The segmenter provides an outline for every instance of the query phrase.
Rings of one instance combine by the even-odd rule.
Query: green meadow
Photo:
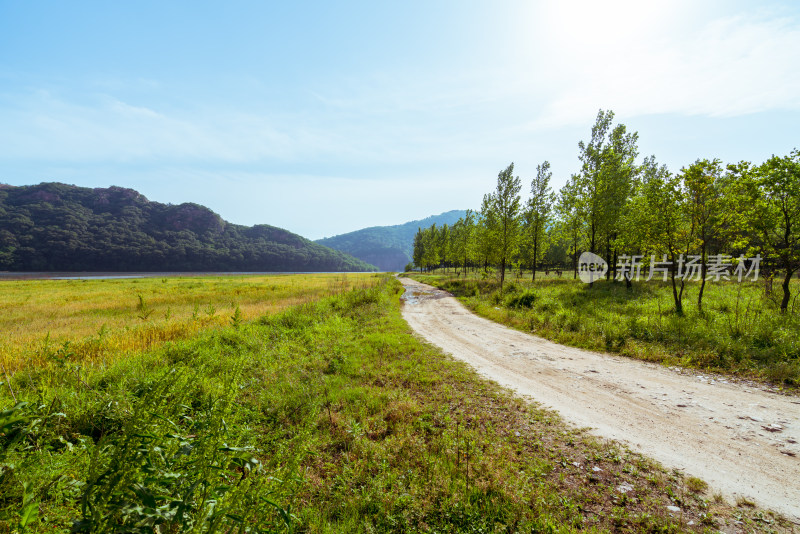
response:
[[[402,286],[389,276],[311,276],[242,277],[58,283],[39,281],[8,283],[0,294],[5,311],[28,305],[27,314],[17,310],[15,335],[6,342],[4,382],[0,386],[0,532],[125,532],[148,533],[203,532],[653,532],[714,531],[737,520],[748,530],[791,531],[791,524],[744,501],[730,506],[698,479],[684,477],[622,447],[566,426],[555,414],[523,401],[412,335],[400,314]],[[167,329],[171,324],[189,325],[176,336],[154,336],[152,344],[136,345],[140,331]],[[73,349],[95,342],[104,350]],[[681,513],[671,513],[666,506],[679,506]]]

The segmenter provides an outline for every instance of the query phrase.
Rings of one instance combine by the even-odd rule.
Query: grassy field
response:
[[[479,377],[472,370],[412,336],[400,313],[400,284],[389,277],[374,277],[345,292],[334,284],[304,301],[305,281],[294,284],[301,303],[250,321],[220,323],[184,339],[165,342],[126,357],[107,356],[104,365],[84,365],[77,355],[70,359],[47,359],[18,371],[0,393],[0,532],[515,532],[659,532],[708,531],[722,527],[766,531],[790,531],[792,525],[743,501],[731,507],[709,493],[702,481],[668,471],[639,455],[566,426],[556,415],[526,403]],[[127,285],[119,296],[130,296]]]
[[[107,358],[140,352],[160,343],[189,337],[202,330],[229,325],[234,321],[245,321],[317,299],[325,295],[375,283],[376,278],[363,274],[315,274],[307,275],[184,277],[102,280],[37,280],[0,282],[0,363],[10,375],[27,366],[37,366],[49,360],[72,359],[86,364],[101,362]]]
[[[641,359],[765,380],[784,388],[796,389],[800,384],[800,303],[796,303],[786,315],[778,310],[779,286],[772,297],[766,296],[763,283],[710,282],[706,284],[703,313],[697,310],[696,300],[699,284],[689,283],[684,295],[684,316],[675,315],[670,284],[653,281],[636,283],[629,291],[622,282],[597,281],[592,288],[566,275],[562,278],[538,272],[536,282],[530,282],[530,272],[523,278],[509,275],[503,293],[494,277],[485,278],[478,274],[458,278],[452,273],[412,274],[415,279],[448,290],[479,315],[564,344],[595,350],[614,352]],[[794,280],[793,295],[800,293],[800,282]]]

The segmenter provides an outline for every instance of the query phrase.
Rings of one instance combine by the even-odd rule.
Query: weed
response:
[[[137,294],[138,302],[136,307],[137,315],[141,320],[146,321],[150,316],[153,312],[153,310],[147,303],[141,293]]]
[[[753,508],[755,507],[755,503],[745,497],[741,496],[739,496],[736,500],[736,505],[739,507],[744,507]]]
[[[700,523],[706,526],[713,527],[717,527],[717,521],[716,521],[713,513],[708,512],[708,513],[704,512],[699,514]]]
[[[241,326],[242,322],[242,315],[240,307],[237,304],[231,317],[231,321],[233,328],[237,329]]]
[[[688,477],[685,481],[686,487],[690,492],[695,493],[701,493],[705,492],[708,488],[708,484],[703,480],[699,478],[695,477]]]

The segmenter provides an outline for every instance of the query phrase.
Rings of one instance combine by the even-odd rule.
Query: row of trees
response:
[[[784,312],[790,303],[790,280],[800,267],[800,151],[796,150],[785,156],[774,156],[759,165],[747,162],[725,165],[718,159],[700,159],[674,174],[651,155],[638,162],[638,133],[628,131],[624,124],[613,124],[614,112],[600,110],[588,141],[579,143],[580,168],[555,195],[550,187],[552,175],[548,161],[538,166],[527,201],[521,198],[522,181],[513,175],[513,163],[499,173],[495,190],[484,196],[479,213],[469,213],[452,226],[419,228],[414,240],[413,260],[418,268],[451,267],[459,269],[498,267],[501,289],[509,266],[532,269],[532,279],[543,262],[551,268],[571,266],[577,275],[577,259],[584,250],[601,255],[609,262],[608,278],[616,278],[620,259],[636,255],[658,258],[669,265],[669,274],[676,311],[682,312],[686,278],[681,270],[682,258],[696,256],[701,269],[697,304],[701,310],[710,257],[744,256],[763,256],[762,272],[782,279],[783,297],[780,306]]]

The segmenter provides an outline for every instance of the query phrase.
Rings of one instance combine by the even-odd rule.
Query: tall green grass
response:
[[[444,275],[414,275],[417,279],[436,285],[455,294],[469,307],[481,315],[565,344],[595,350],[615,352],[645,360],[763,379],[782,386],[797,387],[800,383],[800,305],[796,305],[789,313],[781,314],[774,298],[766,294],[762,283],[711,282],[706,285],[703,312],[696,308],[697,284],[689,283],[684,295],[685,314],[675,314],[670,284],[656,281],[634,283],[630,290],[621,282],[598,281],[591,287],[577,281],[551,277],[532,281],[518,279],[507,284],[502,294],[495,279],[461,278]],[[794,293],[800,292],[800,283],[794,282]]]

